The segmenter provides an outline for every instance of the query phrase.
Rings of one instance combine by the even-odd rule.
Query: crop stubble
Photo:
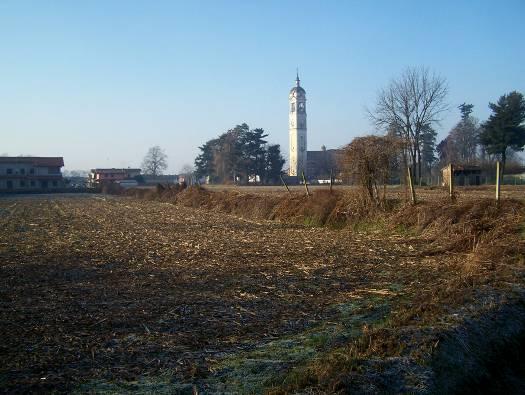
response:
[[[337,319],[334,307],[356,300],[365,301],[379,295],[392,306],[398,303],[411,304],[413,298],[426,292],[431,295],[437,287],[456,275],[453,256],[437,258],[423,255],[420,241],[407,235],[387,237],[380,233],[359,234],[350,231],[308,227],[265,221],[256,222],[202,210],[125,198],[86,197],[9,200],[0,200],[0,282],[1,357],[0,382],[7,389],[50,389],[69,390],[81,383],[130,381],[169,373],[171,382],[204,382],[223,358],[252,350],[267,342],[296,334],[324,322]]]

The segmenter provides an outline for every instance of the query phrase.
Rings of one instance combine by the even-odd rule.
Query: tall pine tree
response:
[[[489,154],[496,154],[500,156],[502,163],[502,173],[504,173],[505,165],[507,157],[507,150],[522,151],[525,145],[525,125],[523,125],[525,118],[525,99],[521,93],[514,91],[500,97],[497,103],[490,103],[489,106],[493,113],[483,125],[483,129],[480,135],[480,139],[481,143]]]

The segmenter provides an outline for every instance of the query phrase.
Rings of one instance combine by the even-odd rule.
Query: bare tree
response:
[[[402,140],[394,136],[388,135],[386,136],[372,136],[358,137],[345,147],[341,162],[342,168],[344,173],[356,181],[361,187],[362,195],[365,201],[369,201],[378,206],[384,205],[386,201],[386,186],[390,180],[392,170],[395,166],[396,158],[403,146]]]
[[[399,78],[392,80],[388,86],[379,92],[375,109],[368,112],[371,119],[376,126],[395,134],[404,140],[406,148],[403,153],[403,159],[406,167],[411,169],[413,182],[419,180],[421,176],[421,150],[423,142],[422,135],[427,128],[440,121],[440,115],[449,108],[445,102],[447,94],[447,84],[445,79],[429,72],[424,66],[417,68],[407,68]]]
[[[156,176],[161,174],[167,167],[167,156],[162,149],[158,146],[154,146],[149,149],[143,161],[142,166],[142,170],[144,174]]]

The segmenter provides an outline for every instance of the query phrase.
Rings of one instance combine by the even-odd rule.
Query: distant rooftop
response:
[[[94,168],[96,169],[91,169],[92,172],[104,173],[105,172],[115,173],[122,172],[128,172],[132,171],[139,172],[141,171],[141,169],[135,168]]]
[[[51,167],[60,167],[64,166],[64,162],[63,157],[26,157],[21,156],[17,157],[0,157],[0,163],[6,163],[21,164],[26,163],[30,164],[34,166]]]

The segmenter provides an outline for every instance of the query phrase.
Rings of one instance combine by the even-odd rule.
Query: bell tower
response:
[[[301,176],[303,170],[306,176],[307,152],[307,127],[306,104],[306,96],[305,91],[300,85],[300,80],[297,71],[296,86],[291,89],[289,95],[289,165],[289,176]]]

